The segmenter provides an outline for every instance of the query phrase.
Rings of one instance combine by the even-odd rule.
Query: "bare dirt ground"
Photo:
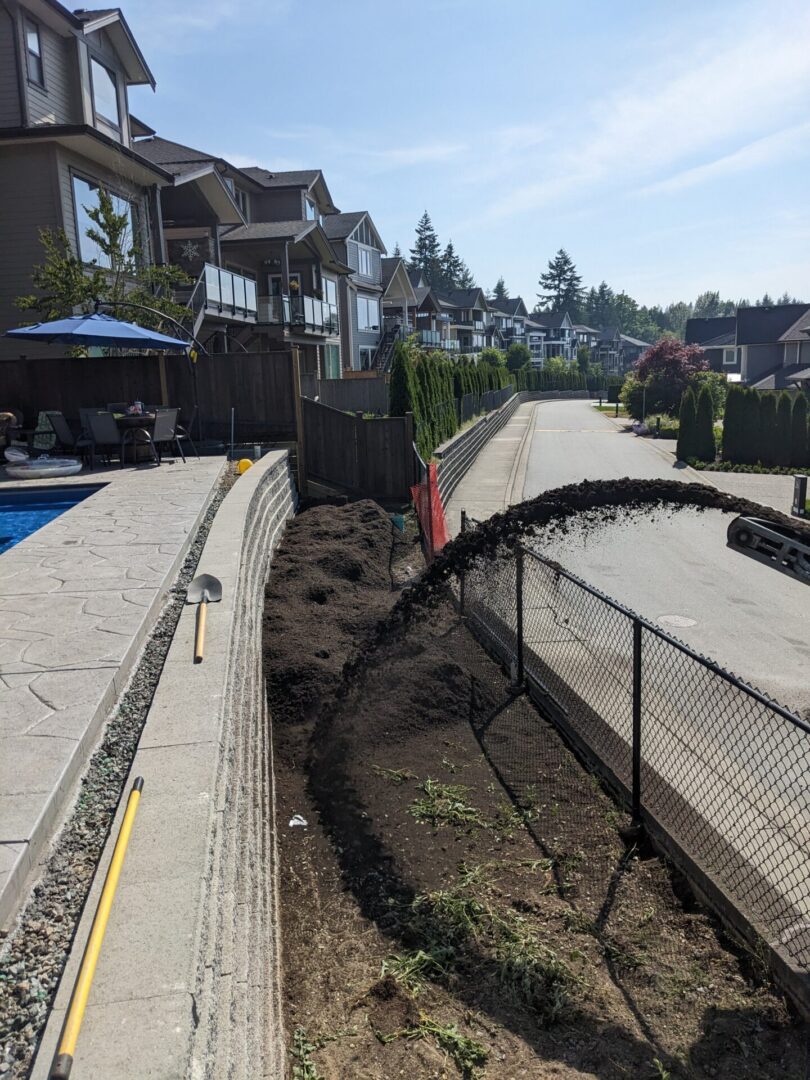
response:
[[[758,958],[736,949],[663,861],[626,848],[617,829],[627,821],[526,698],[510,696],[505,673],[479,646],[448,603],[409,623],[364,657],[364,646],[399,597],[394,582],[420,566],[419,548],[398,539],[382,509],[369,502],[309,510],[292,522],[274,560],[264,624],[267,683],[274,724],[281,862],[281,907],[290,1076],[304,1080],[467,1077],[512,1078],[800,1078],[810,1077],[807,1032],[773,988]],[[290,826],[294,814],[308,825]]]

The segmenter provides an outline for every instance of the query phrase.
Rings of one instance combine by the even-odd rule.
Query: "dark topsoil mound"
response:
[[[308,511],[291,524],[274,560],[264,622],[267,683],[274,721],[281,876],[281,909],[288,1030],[303,1029],[290,1065],[327,1080],[452,1077],[531,1078],[766,1077],[791,1080],[809,1076],[805,1031],[795,1024],[755,961],[728,948],[718,928],[661,861],[627,852],[616,829],[626,820],[525,698],[511,698],[504,673],[477,644],[441,593],[454,553],[427,575],[427,588],[408,589],[394,618],[391,567],[418,561],[418,552],[400,539],[379,506],[365,502]],[[497,520],[476,553],[509,540]],[[307,828],[288,827],[294,813],[305,816]],[[523,508],[517,522],[546,515]],[[416,619],[417,599],[433,607]]]

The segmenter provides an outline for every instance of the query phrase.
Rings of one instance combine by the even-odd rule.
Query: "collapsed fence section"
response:
[[[761,935],[770,946],[774,967],[796,999],[810,1010],[810,861],[806,844],[810,831],[810,725],[724,669],[528,547],[520,545],[483,560],[464,573],[458,588],[460,605],[474,630],[512,671],[514,683],[525,687],[576,750],[625,800],[636,824],[644,824],[726,919],[746,936]]]

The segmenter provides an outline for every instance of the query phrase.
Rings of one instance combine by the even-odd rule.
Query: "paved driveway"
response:
[[[810,710],[810,643],[807,587],[726,548],[724,539],[729,517],[716,512],[681,511],[670,518],[661,514],[588,533],[574,532],[561,541],[544,544],[542,550],[580,576],[767,692],[791,709]],[[537,410],[523,494],[526,499],[544,490],[586,479],[633,477],[699,480],[700,474],[676,468],[651,442],[624,432],[585,401],[544,402]]]

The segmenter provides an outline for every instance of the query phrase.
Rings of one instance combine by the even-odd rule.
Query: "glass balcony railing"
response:
[[[258,305],[259,322],[274,325],[280,325],[297,328],[305,332],[333,335],[340,331],[337,305],[308,296],[297,295],[295,296],[280,296],[260,297]]]
[[[421,329],[417,331],[419,345],[420,344],[433,347],[438,347],[442,344],[441,333],[438,331]]]
[[[456,352],[460,351],[461,346],[459,341],[455,339],[445,339],[441,341],[441,346],[445,351]]]
[[[210,264],[205,264],[201,279],[204,290],[204,299],[206,308],[217,308],[221,314],[232,314],[255,319],[258,309],[256,282],[243,276]]]

